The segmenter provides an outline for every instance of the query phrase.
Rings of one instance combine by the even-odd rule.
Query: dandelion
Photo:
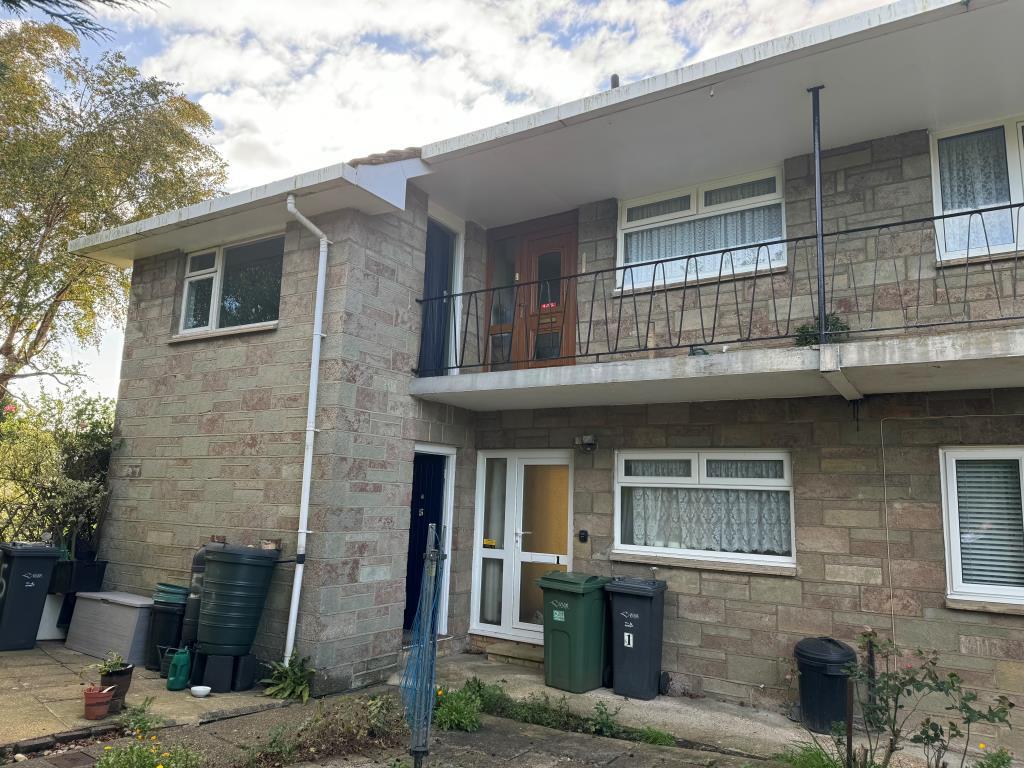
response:
[[[111,746],[107,745],[109,746],[104,746],[104,750],[107,751],[108,751],[112,750],[112,746]]]
[[[156,735],[152,735],[150,738],[151,741],[155,741],[157,740],[157,736]]]
[[[986,749],[986,744],[982,742],[983,743],[979,743],[979,749],[983,750]]]
[[[163,752],[161,755],[161,757],[165,758],[170,756],[170,753],[168,752]]]

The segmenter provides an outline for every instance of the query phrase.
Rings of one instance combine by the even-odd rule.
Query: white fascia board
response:
[[[263,207],[285,199],[289,193],[299,197],[327,190],[345,188],[366,193],[364,206],[368,212],[377,213],[405,209],[406,181],[430,172],[429,167],[417,158],[380,165],[363,165],[354,167],[344,163],[329,166],[185,207],[71,240],[67,246],[72,253],[87,255],[95,254],[120,244],[226,217],[236,213]]]
[[[1002,3],[1008,0],[899,0],[888,5],[796,32],[632,83],[496,125],[425,145],[420,156],[429,163],[486,149],[491,146],[525,138],[713,85],[743,73],[776,65],[781,63],[959,14],[983,6]]]

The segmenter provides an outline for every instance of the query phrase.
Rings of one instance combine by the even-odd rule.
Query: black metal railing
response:
[[[825,334],[831,341],[938,326],[1024,319],[1024,280],[1021,221],[1024,204],[1013,204],[910,220],[879,223],[824,233],[824,280],[819,282],[815,233],[735,248],[583,272],[558,278],[479,289],[422,300],[424,331],[417,375],[428,376],[687,353],[700,355],[710,345],[820,341],[818,307],[826,307]],[[824,302],[819,303],[819,286],[824,284]]]

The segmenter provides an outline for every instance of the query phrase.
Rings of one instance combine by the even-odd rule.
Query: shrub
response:
[[[1004,748],[992,751],[985,751],[980,759],[974,761],[971,768],[1010,768],[1013,761],[1013,755]]]
[[[95,764],[95,768],[155,768],[159,766],[166,768],[203,768],[205,761],[202,755],[183,745],[175,746],[165,750],[158,741],[146,740],[134,742],[126,746],[117,747],[109,746],[104,748],[104,753]]]
[[[439,728],[446,731],[455,730],[470,732],[474,732],[480,729],[481,701],[470,687],[465,686],[461,689],[451,690],[439,688],[433,714],[433,722]]]
[[[270,662],[270,675],[259,682],[267,686],[265,694],[274,698],[299,700],[306,703],[310,696],[310,683],[316,671],[308,665],[310,660],[306,657],[299,658],[294,650],[286,663],[276,662]]]
[[[844,341],[848,338],[850,327],[837,313],[827,313],[826,318],[826,329],[828,333],[828,342],[839,342]],[[819,335],[818,320],[815,316],[812,322],[801,325],[795,329],[795,346],[806,347],[816,345],[820,342]]]
[[[608,737],[616,737],[621,730],[616,718],[621,708],[617,708],[613,711],[609,711],[608,706],[602,701],[595,703],[594,714],[590,719],[588,731],[596,735]]]
[[[153,697],[148,697],[139,705],[127,705],[118,719],[118,725],[128,734],[134,734],[145,735],[162,725],[162,718],[149,711],[153,701]]]
[[[33,404],[5,403],[0,413],[0,540],[49,540],[69,558],[74,558],[81,543],[95,550],[94,536],[107,502],[106,478],[113,444],[113,401],[102,398],[79,396],[56,398],[43,393]]]
[[[813,744],[800,745],[784,755],[785,761],[797,768],[889,768],[895,755],[909,742],[918,745],[922,749],[929,768],[947,768],[946,758],[951,749],[963,749],[958,768],[964,768],[972,729],[975,724],[1009,725],[1009,714],[1014,705],[1004,696],[997,696],[991,704],[980,706],[976,692],[965,689],[957,673],[940,674],[938,652],[917,650],[911,654],[904,654],[890,641],[880,640],[873,631],[867,631],[858,640],[863,651],[872,650],[877,661],[874,667],[866,661],[870,654],[865,653],[848,667],[850,679],[854,682],[858,708],[861,714],[863,739],[852,755],[847,755],[845,734],[842,724],[835,724],[830,739],[820,739],[812,734]],[[944,724],[929,717],[920,718],[926,699],[942,697],[945,701],[928,707],[941,706],[948,715]]]

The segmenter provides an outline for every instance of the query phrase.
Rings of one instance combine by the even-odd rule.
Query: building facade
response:
[[[74,242],[77,251],[134,267],[118,409],[119,448],[111,466],[112,499],[102,536],[108,588],[147,591],[158,581],[183,579],[194,551],[213,534],[241,543],[281,540],[284,560],[294,559],[304,491],[310,496],[296,646],[316,666],[319,691],[342,690],[378,682],[396,669],[411,621],[428,523],[443,527],[448,558],[442,591],[442,632],[451,651],[497,642],[542,643],[537,577],[553,569],[659,577],[668,583],[663,659],[675,695],[708,695],[757,706],[784,707],[792,698],[792,645],[804,636],[830,635],[851,643],[868,626],[904,649],[929,648],[981,693],[1024,697],[1024,279],[1019,268],[1024,191],[1024,94],[998,41],[1023,20],[1019,3],[902,3],[500,126],[402,154],[366,159]],[[259,654],[275,657],[284,649],[295,565],[280,564],[258,641]],[[324,297],[311,462],[304,463],[318,281]],[[822,82],[824,146],[816,171],[807,88]],[[318,238],[286,212],[286,195],[330,240],[325,272],[318,277]],[[989,41],[969,63],[931,55],[972,39]],[[936,89],[974,74],[974,89],[939,101]],[[1009,732],[981,735],[1013,745]]]

